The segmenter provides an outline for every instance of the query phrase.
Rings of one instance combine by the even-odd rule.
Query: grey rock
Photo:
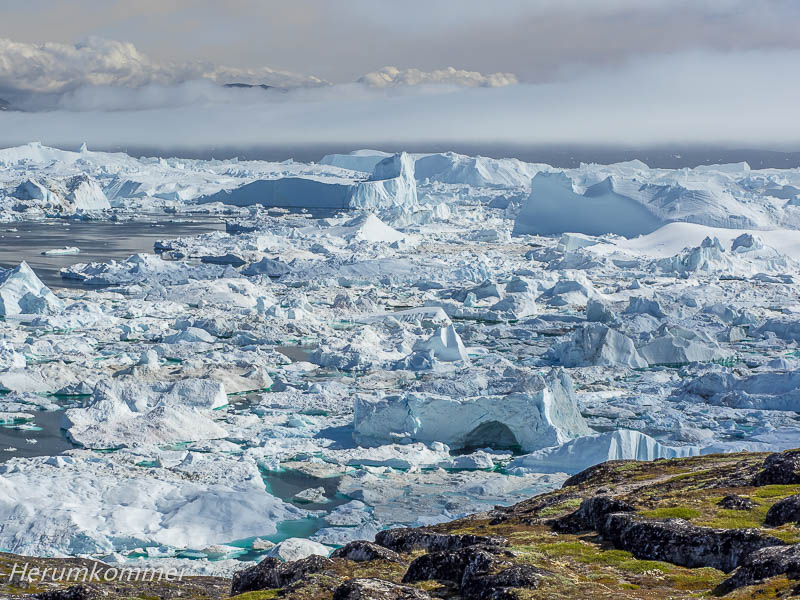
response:
[[[578,510],[557,520],[553,524],[554,530],[564,533],[576,533],[589,530],[597,530],[600,525],[607,515],[614,513],[635,511],[634,507],[626,502],[603,495],[598,495],[583,500]]]
[[[472,572],[486,573],[500,561],[495,555],[483,547],[474,546],[452,551],[434,552],[422,555],[412,562],[403,578],[403,583],[432,580],[449,581],[460,585],[468,566]]]
[[[779,575],[786,575],[791,579],[800,579],[800,543],[795,545],[764,548],[756,551],[747,556],[733,575],[722,583],[714,592],[721,594],[726,594],[738,588],[756,583],[763,580]]]
[[[749,510],[759,505],[754,501],[752,499],[736,495],[727,495],[718,502],[717,505],[724,509],[733,510]]]
[[[468,569],[465,573],[461,586],[461,592],[462,598],[480,600],[511,600],[517,598],[513,590],[521,588],[535,589],[539,587],[542,577],[546,572],[531,565],[522,564],[509,567],[495,574],[482,573],[472,575]]]
[[[375,542],[379,545],[397,552],[406,553],[418,550],[425,550],[429,552],[452,551],[474,545],[497,546],[507,546],[509,542],[506,538],[495,536],[483,536],[468,534],[446,534],[411,528],[400,528],[381,531],[376,535]]]
[[[101,597],[99,593],[84,585],[75,585],[67,588],[40,593],[32,596],[38,600],[92,600]]]
[[[350,542],[344,546],[334,551],[331,556],[333,558],[339,558],[359,562],[363,562],[377,560],[383,560],[393,562],[403,562],[397,553],[389,549],[374,543],[362,540],[358,540]]]
[[[236,572],[233,577],[231,595],[239,594],[250,591],[269,589],[283,588],[311,574],[323,572],[331,568],[334,564],[330,559],[317,555],[313,555],[303,559],[287,563],[273,557],[267,557],[255,566]]]
[[[773,536],[764,535],[758,529],[733,529],[729,530],[695,526],[682,519],[669,519],[664,521],[641,519],[627,513],[613,513],[605,517],[597,531],[619,549],[630,551],[636,558],[663,561],[690,568],[701,567],[711,567],[727,572],[734,570],[750,554],[764,547],[785,545],[783,541]]]
[[[771,526],[779,526],[787,523],[800,521],[800,495],[793,495],[778,501],[769,509],[765,517],[765,524]]]
[[[335,589],[332,600],[427,600],[431,597],[425,592],[416,588],[397,584],[374,578],[357,578],[347,581]]]
[[[757,473],[753,480],[753,485],[757,486],[772,485],[776,484],[781,485],[796,484],[800,483],[800,449],[795,449],[769,455],[765,460],[761,471]]]

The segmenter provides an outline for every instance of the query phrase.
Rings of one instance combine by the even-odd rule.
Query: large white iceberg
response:
[[[303,518],[306,512],[282,501],[267,492],[255,461],[249,458],[188,453],[173,473],[160,469],[147,469],[114,461],[96,453],[77,451],[68,456],[46,457],[23,460],[15,459],[1,466],[0,489],[0,546],[10,552],[34,556],[99,555],[151,547],[155,550],[202,548],[214,544],[223,544],[259,535],[273,535],[281,521]]]
[[[581,195],[574,190],[573,182],[566,174],[540,172],[532,179],[530,195],[523,204],[514,226],[513,234],[551,234],[567,232],[575,232],[593,235],[615,233],[629,237],[652,232],[665,223],[656,216],[634,199],[618,194],[608,182],[602,182],[589,188]]]
[[[651,437],[637,431],[629,430],[616,431],[580,437],[561,445],[542,449],[527,455],[515,458],[508,466],[509,472],[516,474],[552,472],[576,473],[596,464],[610,460],[630,460],[649,461],[661,458],[670,458],[700,455],[700,449],[695,446],[676,447],[663,445]]]
[[[404,152],[384,159],[376,165],[369,180],[358,184],[353,190],[350,197],[348,207],[366,210],[381,210],[397,209],[410,212],[417,208],[418,203],[416,183],[414,173],[414,161],[411,156]]]
[[[578,409],[571,379],[565,372],[553,370],[546,376],[534,375],[523,381],[509,394],[502,396],[486,396],[466,398],[414,393],[381,398],[358,396],[355,401],[354,436],[358,444],[377,445],[390,441],[403,439],[426,442],[442,442],[453,448],[518,448],[528,451],[563,443],[577,436],[588,435],[590,431]]]
[[[369,179],[359,182],[344,178],[312,176],[259,179],[233,189],[227,189],[199,198],[198,203],[203,204],[219,202],[230,205],[243,206],[261,205],[269,207],[337,209],[356,209],[379,211],[396,208],[411,212],[418,204],[413,160],[406,152],[382,159],[376,164]]]

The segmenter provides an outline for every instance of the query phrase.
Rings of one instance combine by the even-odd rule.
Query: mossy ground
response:
[[[766,454],[731,454],[649,462],[624,462],[608,463],[587,474],[580,483],[533,498],[512,507],[470,517],[434,527],[441,532],[505,536],[509,539],[516,562],[530,564],[548,572],[537,590],[518,590],[519,600],[594,599],[672,599],[716,597],[713,591],[728,575],[713,568],[689,569],[664,562],[638,559],[630,553],[613,548],[591,533],[575,535],[554,533],[550,525],[551,520],[573,512],[584,498],[601,491],[631,503],[644,516],[657,519],[682,518],[698,525],[725,528],[759,528],[788,542],[800,542],[800,529],[792,524],[770,529],[764,526],[765,513],[778,500],[800,492],[800,485],[752,487],[748,484],[763,462]],[[277,597],[300,600],[330,600],[337,585],[352,577],[373,577],[399,583],[416,554],[406,556],[403,564],[381,561],[358,563],[336,559],[333,572],[312,576],[286,590],[269,590],[238,595],[236,600],[269,600]],[[114,598],[181,598],[203,600],[226,598],[231,581],[215,578],[184,578],[179,587],[114,590]],[[776,577],[761,584],[740,589],[724,597],[739,600],[747,598],[783,598],[800,592],[800,583],[783,577]],[[456,586],[428,580],[414,585],[439,598],[457,598]],[[722,509],[717,502],[730,493],[750,498],[756,505],[748,510]],[[0,575],[0,597],[21,598],[40,589],[23,589],[12,586]],[[11,563],[20,557],[0,554],[0,574],[8,573]],[[44,562],[49,559],[24,559]]]

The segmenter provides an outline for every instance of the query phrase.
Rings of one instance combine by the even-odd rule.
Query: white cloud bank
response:
[[[468,87],[499,87],[517,84],[518,80],[515,74],[509,73],[496,73],[484,75],[479,72],[455,69],[454,67],[426,72],[415,68],[401,69],[391,66],[387,66],[364,75],[357,81],[378,88],[432,84],[441,84],[456,85]]]
[[[791,76],[800,62],[800,51],[773,50],[746,52],[680,54],[642,58],[618,68],[610,67],[577,74],[571,79],[541,84],[522,84],[497,87],[467,87],[455,80],[432,86],[430,78],[406,76],[423,85],[388,85],[376,88],[358,83],[320,87],[302,87],[283,93],[221,88],[207,80],[176,83],[153,81],[132,89],[115,86],[82,85],[61,94],[56,110],[34,113],[0,112],[0,146],[36,140],[57,145],[87,143],[92,147],[124,144],[150,147],[263,146],[310,144],[362,144],[396,142],[410,147],[421,143],[472,142],[535,144],[607,144],[650,145],[675,143],[732,144],[776,149],[800,145],[800,133],[795,116],[800,80]]]
[[[175,63],[158,63],[136,49],[133,44],[91,36],[86,41],[73,45],[57,43],[30,44],[0,38],[0,90],[48,93],[58,93],[76,89],[82,86],[114,86],[135,88],[146,85],[169,85],[197,79],[207,79],[220,83],[237,82],[266,84],[281,87],[290,87],[302,85],[319,85],[327,83],[316,77],[267,68],[244,69],[219,66],[204,62]]]
[[[300,87],[330,85],[318,77],[268,68],[241,68],[222,66],[200,61],[160,63],[152,60],[130,43],[90,36],[86,41],[73,45],[57,43],[31,44],[0,38],[0,95],[4,92],[16,96],[23,92],[34,109],[58,103],[61,95],[74,93],[78,90],[100,88],[129,88],[137,90],[146,86],[179,86],[188,82],[207,80],[219,84],[233,83],[262,84],[285,89]],[[429,71],[388,66],[362,76],[358,81],[370,87],[388,87],[442,84],[471,87],[494,87],[518,83],[516,76],[510,73],[483,74],[451,67]],[[139,95],[136,104],[150,104]],[[68,99],[65,106],[76,106],[74,99]],[[102,109],[98,100],[91,103],[93,108]],[[47,95],[47,100],[30,98],[37,95]],[[109,109],[118,110],[120,106],[112,105]],[[85,97],[88,92],[76,93]],[[101,92],[100,98],[108,96]]]

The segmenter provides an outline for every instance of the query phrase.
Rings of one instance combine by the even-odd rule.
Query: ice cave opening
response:
[[[498,421],[489,421],[483,423],[476,427],[464,437],[463,443],[459,451],[463,453],[470,453],[483,448],[491,448],[495,450],[510,450],[516,453],[521,453],[521,445],[512,431],[507,425]]]

